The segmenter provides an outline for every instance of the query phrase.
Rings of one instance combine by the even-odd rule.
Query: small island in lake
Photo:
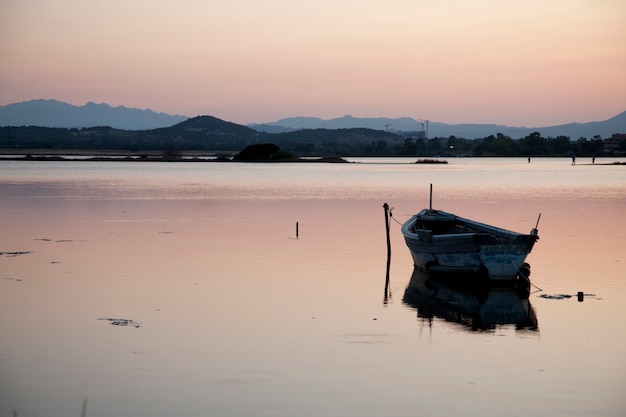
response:
[[[416,161],[415,164],[448,164],[448,162],[447,160],[435,159],[420,159]]]
[[[303,159],[290,152],[282,151],[278,145],[271,143],[267,143],[263,144],[255,144],[247,146],[240,152],[232,157],[232,161],[241,162],[317,162],[340,163],[347,163],[349,162],[340,157],[334,156],[315,158],[309,158]]]

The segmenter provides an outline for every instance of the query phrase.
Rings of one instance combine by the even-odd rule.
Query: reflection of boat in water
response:
[[[463,280],[459,281],[453,276],[435,278],[428,274],[416,268],[413,272],[411,279],[404,295],[403,302],[408,305],[417,309],[418,316],[429,320],[438,317],[450,322],[460,323],[472,330],[487,330],[494,329],[498,326],[514,325],[517,330],[538,330],[537,318],[528,298],[529,293],[526,287],[483,285],[479,285]]]
[[[485,276],[492,280],[510,280],[515,278],[524,264],[526,258],[539,238],[537,226],[527,234],[515,232],[460,217],[453,214],[432,209],[432,202],[431,207],[420,211],[403,224],[401,229],[414,261],[415,266],[431,273],[466,273]]]

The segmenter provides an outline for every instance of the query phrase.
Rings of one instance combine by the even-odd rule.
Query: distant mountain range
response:
[[[270,133],[276,133],[289,132],[304,129],[342,129],[359,127],[400,133],[428,131],[428,138],[455,136],[459,138],[471,139],[482,138],[501,133],[514,139],[523,138],[534,132],[539,132],[544,137],[568,136],[573,140],[583,137],[590,139],[599,134],[603,138],[608,138],[617,133],[626,133],[626,110],[616,116],[604,121],[581,123],[574,123],[545,127],[512,127],[504,125],[488,124],[448,124],[444,123],[419,121],[408,117],[400,118],[356,118],[348,115],[338,118],[324,120],[319,118],[311,117],[295,117],[282,119],[272,123],[248,125],[253,129]]]
[[[483,138],[501,133],[514,139],[523,138],[534,132],[538,132],[544,137],[568,136],[573,140],[583,137],[590,139],[597,135],[606,138],[618,133],[626,133],[626,110],[609,120],[586,123],[572,123],[555,126],[541,127],[514,127],[492,124],[449,124],[431,121],[427,123],[407,117],[399,118],[358,118],[347,115],[342,117],[326,120],[314,117],[293,117],[262,124],[251,124],[247,126],[258,132],[277,133],[291,132],[304,129],[340,129],[363,128],[405,134],[413,132],[417,134],[428,129],[428,138],[453,136],[469,139]],[[0,106],[0,126],[27,126],[77,128],[108,126],[118,129],[133,130],[146,130],[173,126],[188,119],[187,117],[125,107],[112,107],[107,104],[98,104],[90,102],[82,106],[76,106],[54,100],[44,100],[40,99]]]
[[[409,132],[402,133],[366,128],[306,129],[281,133],[259,132],[249,127],[229,122],[210,116],[197,116],[168,127],[144,130],[123,130],[110,127],[66,128],[27,126],[0,126],[0,149],[13,154],[17,152],[28,157],[40,150],[48,151],[110,150],[142,157],[150,152],[159,151],[169,155],[179,155],[184,151],[199,151],[216,155],[240,152],[251,145],[272,144],[279,147],[280,151],[300,156],[423,156],[448,155],[453,148],[455,154],[478,156],[561,156],[574,154],[590,156],[605,153],[626,154],[626,135],[615,136],[609,144],[607,140],[570,141],[568,137],[542,137],[540,132],[518,140],[506,137],[488,137],[471,140],[458,137],[451,143],[449,137],[413,140],[418,137]]]
[[[144,110],[129,108],[123,106],[113,107],[107,104],[98,104],[90,102],[82,106],[76,106],[59,101],[38,99],[29,101],[0,106],[0,126],[26,126],[76,128],[107,126],[119,129],[134,130],[145,130],[172,126],[187,119],[185,116],[157,113],[149,109]]]

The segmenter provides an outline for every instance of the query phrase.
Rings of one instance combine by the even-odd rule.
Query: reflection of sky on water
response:
[[[0,211],[3,221],[0,252],[25,254],[0,258],[0,414],[10,415],[15,408],[19,415],[76,415],[84,397],[89,399],[88,415],[201,415],[212,414],[253,415],[341,415],[414,415],[416,400],[429,415],[461,415],[469,410],[476,415],[497,416],[514,402],[522,414],[546,416],[580,413],[609,415],[622,404],[618,387],[624,386],[624,302],[625,192],[620,198],[572,198],[587,187],[586,176],[570,177],[565,198],[550,195],[546,180],[530,198],[523,185],[509,184],[505,194],[494,193],[495,178],[506,170],[468,167],[475,179],[469,194],[490,197],[471,199],[449,174],[434,184],[438,207],[513,230],[530,231],[541,211],[540,239],[528,259],[532,267],[531,280],[547,294],[597,294],[584,301],[544,299],[533,293],[528,299],[539,320],[540,332],[520,332],[510,325],[497,326],[493,332],[469,332],[442,319],[426,323],[402,300],[414,267],[396,221],[391,222],[390,300],[383,304],[386,253],[383,202],[393,207],[394,220],[403,221],[428,203],[428,180],[438,177],[438,168],[316,165],[247,165],[240,171],[228,164],[140,164],[80,163],[76,165],[43,165],[31,170],[0,164]],[[602,194],[616,185],[623,170],[607,167],[614,176],[598,184],[594,193]],[[142,326],[111,326],[98,318],[130,319]],[[463,168],[455,165],[446,169],[462,175]],[[299,238],[295,238],[295,222],[299,222]]]
[[[433,182],[436,202],[455,199],[518,198],[522,196],[538,198],[620,198],[626,194],[626,172],[621,166],[607,165],[579,165],[572,167],[565,158],[538,159],[529,165],[524,158],[505,158],[483,159],[454,158],[446,165],[412,164],[413,159],[402,159],[408,163],[380,164],[364,163],[346,164],[297,163],[289,164],[194,163],[159,163],[145,162],[131,163],[109,162],[2,162],[0,169],[5,183],[28,187],[34,195],[72,194],[77,198],[112,198],[211,199],[230,198],[242,199],[347,198],[354,199],[387,197],[401,199],[428,199],[428,185]],[[79,192],[64,191],[67,186]]]

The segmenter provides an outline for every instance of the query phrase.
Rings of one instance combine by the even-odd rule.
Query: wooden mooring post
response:
[[[386,275],[384,297],[384,302],[387,303],[389,296],[389,287],[390,273],[391,251],[390,233],[389,222],[390,212],[388,204],[384,202],[383,209],[384,207],[385,219],[386,236],[387,246],[387,258]]]

